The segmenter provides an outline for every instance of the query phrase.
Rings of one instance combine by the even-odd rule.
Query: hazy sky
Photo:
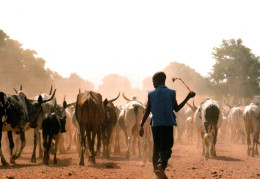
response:
[[[188,65],[204,76],[211,70],[214,60],[211,55],[213,47],[219,46],[223,39],[241,38],[246,46],[250,48],[255,55],[260,56],[260,27],[259,23],[260,13],[260,0],[247,0],[243,1],[235,0],[187,0],[169,1],[137,0],[119,1],[109,0],[46,0],[42,1],[36,0],[2,0],[0,4],[0,29],[4,30],[9,36],[23,44],[23,48],[28,48],[37,51],[39,57],[46,59],[46,66],[67,78],[72,71],[97,85],[102,82],[103,77],[111,73],[116,73],[127,77],[132,81],[133,87],[139,87],[143,79],[148,76],[152,76],[154,72],[161,70],[174,60]]]

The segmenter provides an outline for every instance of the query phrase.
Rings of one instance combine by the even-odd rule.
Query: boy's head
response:
[[[154,74],[152,78],[154,87],[157,88],[159,85],[164,84],[165,84],[166,76],[167,75],[163,72],[158,72]]]

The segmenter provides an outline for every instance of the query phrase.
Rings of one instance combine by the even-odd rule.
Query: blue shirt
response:
[[[150,99],[151,110],[153,115],[151,125],[153,126],[151,127],[158,126],[177,126],[176,119],[176,118],[173,112],[174,106],[173,100],[176,98],[176,94],[175,90],[168,89],[164,84],[160,85],[155,89],[151,91],[148,92],[148,102]]]

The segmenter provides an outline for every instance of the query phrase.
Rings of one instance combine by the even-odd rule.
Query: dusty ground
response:
[[[112,155],[111,160],[107,160],[98,158],[96,165],[89,164],[85,158],[85,166],[79,166],[79,160],[78,156],[74,151],[76,150],[69,151],[68,154],[58,154],[58,164],[56,165],[52,164],[53,155],[51,158],[51,164],[48,166],[43,165],[41,159],[37,159],[37,163],[35,164],[30,163],[32,147],[31,145],[27,145],[23,153],[21,158],[17,160],[16,164],[5,167],[0,166],[0,178],[79,178],[103,178],[146,179],[155,178],[152,169],[151,163],[143,164],[142,160],[133,157],[129,160],[124,159],[123,154],[118,156]],[[173,148],[173,153],[166,172],[169,178],[248,178],[260,178],[260,156],[253,158],[246,155],[246,145],[238,144],[230,144],[226,141],[217,143],[217,152],[218,158],[206,160],[201,156],[201,149],[196,147],[196,145],[180,144],[176,144]],[[8,153],[5,153],[6,158],[9,160]]]

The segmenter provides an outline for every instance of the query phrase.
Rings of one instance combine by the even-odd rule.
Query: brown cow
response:
[[[102,122],[102,134],[103,152],[103,157],[109,159],[110,157],[110,152],[109,148],[111,136],[114,128],[117,122],[117,117],[116,108],[113,103],[116,99],[117,100],[120,95],[120,92],[119,95],[114,99],[108,101],[106,106],[105,107],[105,120],[103,124]],[[107,100],[106,98],[105,100]]]
[[[98,152],[100,148],[101,142],[101,124],[104,122],[105,118],[105,113],[104,106],[106,106],[108,101],[106,99],[103,103],[101,94],[91,91],[85,91],[87,92],[80,93],[77,95],[77,99],[75,113],[80,129],[81,143],[81,152],[80,161],[79,165],[84,165],[84,155],[86,147],[86,136],[87,138],[88,146],[90,154],[89,155],[89,160],[93,163],[95,163],[95,157]],[[94,148],[96,135],[97,137],[97,147],[95,152]]]

